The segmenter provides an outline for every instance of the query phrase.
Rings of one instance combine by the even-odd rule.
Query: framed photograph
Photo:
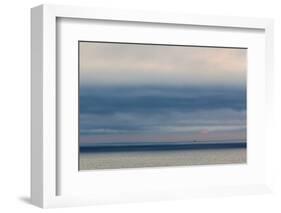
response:
[[[134,168],[169,166],[200,165],[215,164],[246,163],[247,144],[246,133],[246,90],[247,48],[234,47],[215,47],[155,44],[79,41],[79,128],[79,170]]]
[[[272,51],[273,21],[268,19],[204,16],[194,16],[183,14],[166,14],[135,11],[102,10],[93,8],[43,5],[32,9],[32,38],[32,97],[31,198],[33,204],[42,207],[85,205],[104,203],[133,202],[148,200],[162,200],[204,196],[263,193],[270,192],[270,174],[266,151],[271,141],[270,135],[272,98],[272,82],[273,74]]]

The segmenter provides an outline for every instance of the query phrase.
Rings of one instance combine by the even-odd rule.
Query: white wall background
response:
[[[167,1],[161,0],[111,0],[82,0],[78,1],[70,0],[43,1],[33,0],[10,0],[1,2],[0,13],[1,30],[0,35],[0,61],[1,65],[0,90],[1,97],[0,112],[0,156],[1,173],[0,178],[0,212],[36,212],[40,209],[29,204],[29,198],[30,158],[29,154],[30,144],[30,31],[30,8],[44,3],[67,4],[85,6],[106,7],[128,9],[180,12],[195,14],[207,14],[275,18],[275,99],[275,119],[274,140],[271,145],[272,153],[272,168],[274,172],[274,193],[269,195],[195,199],[179,201],[114,205],[48,210],[54,212],[66,211],[73,212],[79,211],[88,212],[120,212],[124,213],[139,212],[240,212],[281,212],[281,166],[277,163],[281,162],[281,139],[278,125],[281,118],[281,75],[280,71],[281,65],[279,58],[281,54],[281,4],[279,0],[262,0],[258,1],[242,0],[205,0],[171,0]]]

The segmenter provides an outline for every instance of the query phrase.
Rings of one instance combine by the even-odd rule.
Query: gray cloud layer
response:
[[[245,138],[246,120],[246,93],[245,89],[237,88],[197,87],[104,87],[86,87],[81,88],[80,103],[80,134],[83,136],[93,136],[93,141],[97,135],[100,140],[106,141],[115,140],[119,141],[121,136],[122,140],[126,141],[126,135],[155,135],[154,140],[164,134],[184,134],[205,133],[205,138],[209,132],[220,132],[216,137],[221,139],[229,137],[241,138]],[[112,135],[118,136],[115,139]],[[228,136],[225,132],[229,132]],[[239,137],[238,131],[241,133]],[[103,134],[103,137],[98,136]]]

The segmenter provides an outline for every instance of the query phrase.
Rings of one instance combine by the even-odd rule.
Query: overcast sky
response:
[[[82,144],[94,143],[149,142],[165,142],[199,140],[213,140],[246,139],[246,83],[247,49],[241,49],[196,47],[180,46],[148,45],[107,43],[80,42],[80,140]]]
[[[88,84],[91,85],[173,85],[207,84],[214,85],[220,84],[227,85],[245,85],[246,81],[246,75],[247,57],[246,59],[247,49],[217,48],[195,47],[179,46],[149,45],[98,43],[80,42],[80,63],[81,79],[82,85]]]

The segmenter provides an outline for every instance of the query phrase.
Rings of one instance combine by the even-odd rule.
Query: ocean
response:
[[[239,164],[246,163],[247,159],[247,155],[246,148],[221,148],[219,149],[194,149],[172,150],[156,150],[148,151],[144,150],[138,151],[122,151],[122,150],[115,152],[80,152],[79,161],[79,169],[82,170],[110,169],[131,168],[157,167],[180,166],[204,165],[219,164]]]

